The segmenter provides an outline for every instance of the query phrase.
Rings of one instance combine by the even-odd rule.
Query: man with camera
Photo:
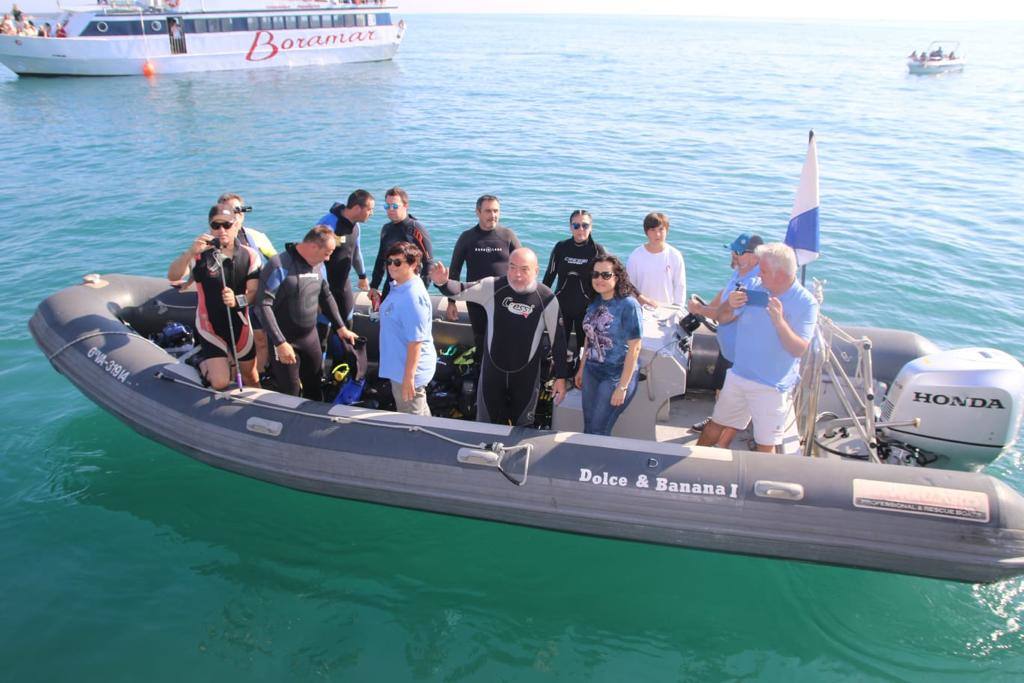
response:
[[[260,266],[264,266],[268,259],[277,253],[272,243],[266,234],[249,226],[245,225],[246,214],[252,211],[252,206],[246,204],[241,196],[235,193],[223,193],[218,199],[218,204],[226,204],[232,206],[236,214],[239,227],[238,237],[241,242],[256,250],[260,257]],[[265,370],[269,361],[269,354],[267,337],[262,325],[258,309],[254,308],[250,312],[256,350],[256,371],[259,375]]]
[[[231,384],[231,364],[236,363],[246,386],[259,386],[255,360],[255,349],[248,307],[255,298],[260,270],[260,256],[255,250],[241,243],[237,235],[241,224],[233,205],[217,203],[208,213],[209,232],[205,232],[195,238],[189,248],[173,261],[168,270],[167,278],[176,283],[190,278],[196,285],[198,300],[195,323],[200,349],[200,370],[213,389],[224,390]]]
[[[771,453],[783,442],[787,421],[792,414],[791,391],[799,381],[800,360],[809,347],[817,326],[818,302],[796,279],[797,264],[794,250],[782,243],[770,243],[755,248],[761,271],[760,287],[734,290],[728,294],[727,305],[720,308],[719,323],[736,322],[736,333],[734,365],[728,372],[714,409],[711,421],[702,431],[698,445],[728,447],[732,437],[726,428],[742,430],[752,421],[756,450]]]

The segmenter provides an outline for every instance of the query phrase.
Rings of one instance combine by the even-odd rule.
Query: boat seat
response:
[[[649,364],[642,369],[644,378],[640,381],[633,399],[617,420],[612,432],[612,436],[643,439],[652,441],[656,440],[656,425],[660,415],[667,415],[671,398],[685,393],[687,371],[674,355],[655,354]],[[583,432],[582,390],[574,390],[569,392],[561,404],[554,407],[552,428],[557,431]]]

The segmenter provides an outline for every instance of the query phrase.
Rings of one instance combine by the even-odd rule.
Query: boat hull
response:
[[[963,70],[965,65],[964,60],[956,59],[958,60],[932,61],[922,63],[916,60],[912,60],[908,61],[908,70],[910,74],[919,75],[932,75],[936,74],[958,72]]]
[[[283,32],[261,31],[233,34],[202,34],[189,36],[189,53],[172,55],[168,39],[164,36],[109,38],[41,38],[0,35],[0,63],[20,75],[124,76],[143,75],[147,62],[149,75],[194,72],[307,66],[391,60],[401,44],[401,30],[390,25],[372,29],[289,31]]]
[[[143,330],[155,320],[190,320],[195,299],[151,278],[108,276],[104,287],[81,285],[62,290],[41,303],[28,327],[53,365],[89,398],[140,433],[213,466],[280,485],[331,496],[568,532],[709,550],[826,563],[971,582],[995,581],[1022,573],[1024,565],[1024,497],[988,475],[691,447],[675,444],[508,427],[327,405],[256,389],[218,393],[198,385],[193,371],[124,325]],[[514,483],[495,468],[459,457],[460,445],[494,443],[531,447],[501,460]]]

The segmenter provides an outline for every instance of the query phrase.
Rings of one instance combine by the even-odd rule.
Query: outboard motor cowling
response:
[[[926,355],[909,362],[902,368],[883,400],[881,418],[883,423],[920,419],[919,426],[886,427],[882,431],[886,439],[903,443],[939,456],[938,466],[950,469],[972,469],[989,463],[1005,448],[1013,442],[1019,430],[1024,406],[1024,365],[1003,351],[985,348],[964,348]]]

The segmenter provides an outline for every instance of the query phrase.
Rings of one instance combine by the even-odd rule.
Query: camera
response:
[[[217,236],[205,241],[209,247],[217,248],[221,248],[221,240]]]
[[[233,209],[236,214],[241,213],[245,213],[252,212],[253,209],[251,205],[247,205],[243,206],[237,206]]]

